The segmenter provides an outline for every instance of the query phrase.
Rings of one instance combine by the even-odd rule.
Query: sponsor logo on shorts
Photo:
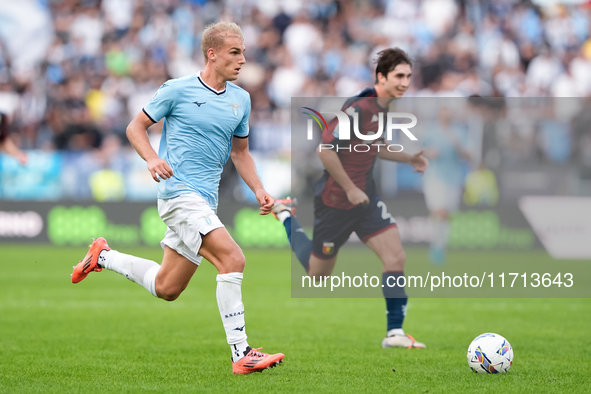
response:
[[[322,251],[324,255],[330,255],[334,254],[335,249],[334,248],[334,243],[332,242],[324,242]]]

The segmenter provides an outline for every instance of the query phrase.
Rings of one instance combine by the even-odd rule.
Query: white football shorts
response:
[[[166,245],[198,266],[203,258],[198,253],[202,244],[202,237],[213,230],[224,226],[218,217],[216,213],[202,197],[195,193],[187,193],[171,199],[158,199],[158,211],[161,218],[168,227],[164,239],[160,242],[162,249]]]
[[[426,204],[430,212],[441,210],[445,210],[449,212],[454,212],[459,209],[463,191],[462,187],[451,186],[437,179],[424,179],[423,188]]]

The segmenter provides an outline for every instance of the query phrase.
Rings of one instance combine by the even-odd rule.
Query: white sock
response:
[[[231,346],[233,361],[236,362],[242,358],[248,345],[246,341],[247,337],[245,330],[244,308],[241,295],[241,286],[243,274],[239,272],[220,274],[216,276],[217,286],[216,295],[222,321],[226,334],[228,344]]]
[[[432,246],[439,249],[446,249],[448,243],[450,222],[447,220],[436,218],[432,218],[433,228],[433,233],[431,243]]]
[[[247,354],[247,349],[251,349],[250,348],[246,340],[245,340],[240,343],[231,345],[232,357],[233,362],[237,362]]]
[[[99,265],[105,268],[116,272],[123,275],[128,279],[147,289],[153,295],[157,297],[155,289],[155,282],[156,276],[161,266],[157,263],[153,261],[121,253],[115,250],[103,250],[99,256]]]
[[[402,328],[398,328],[400,329],[392,329],[387,332],[387,337],[393,336],[396,335],[400,335],[404,336],[405,334]]]
[[[291,217],[291,213],[289,211],[285,210],[283,211],[282,211],[277,214],[277,218],[282,222],[280,223],[284,223],[284,222],[287,218]]]

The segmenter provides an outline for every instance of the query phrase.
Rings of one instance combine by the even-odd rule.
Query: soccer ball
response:
[[[508,371],[512,364],[514,355],[512,348],[508,341],[503,336],[493,333],[486,333],[480,335],[473,340],[468,349],[467,354],[467,360],[468,364],[472,370],[477,373],[486,373],[491,374],[504,373]]]

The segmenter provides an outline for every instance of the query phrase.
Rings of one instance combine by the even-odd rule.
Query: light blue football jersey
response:
[[[206,200],[212,209],[217,209],[219,184],[223,167],[230,155],[233,137],[247,138],[249,134],[249,119],[251,108],[250,97],[248,93],[233,83],[227,82],[224,90],[216,91],[205,83],[197,73],[181,78],[170,80],[163,84],[143,110],[155,122],[165,118],[158,155],[165,160],[173,170],[174,176],[166,180],[161,180],[158,190],[158,198],[169,199],[190,192],[196,192]]]
[[[423,147],[433,147],[438,150],[438,154],[436,158],[429,159],[430,163],[429,168],[425,171],[424,178],[425,181],[436,180],[443,182],[451,187],[462,187],[464,179],[464,161],[454,147],[454,142],[462,145],[462,149],[467,150],[465,142],[467,137],[462,129],[454,125],[451,126],[449,130],[443,130],[438,123],[434,122],[427,128],[429,130],[421,142]]]

